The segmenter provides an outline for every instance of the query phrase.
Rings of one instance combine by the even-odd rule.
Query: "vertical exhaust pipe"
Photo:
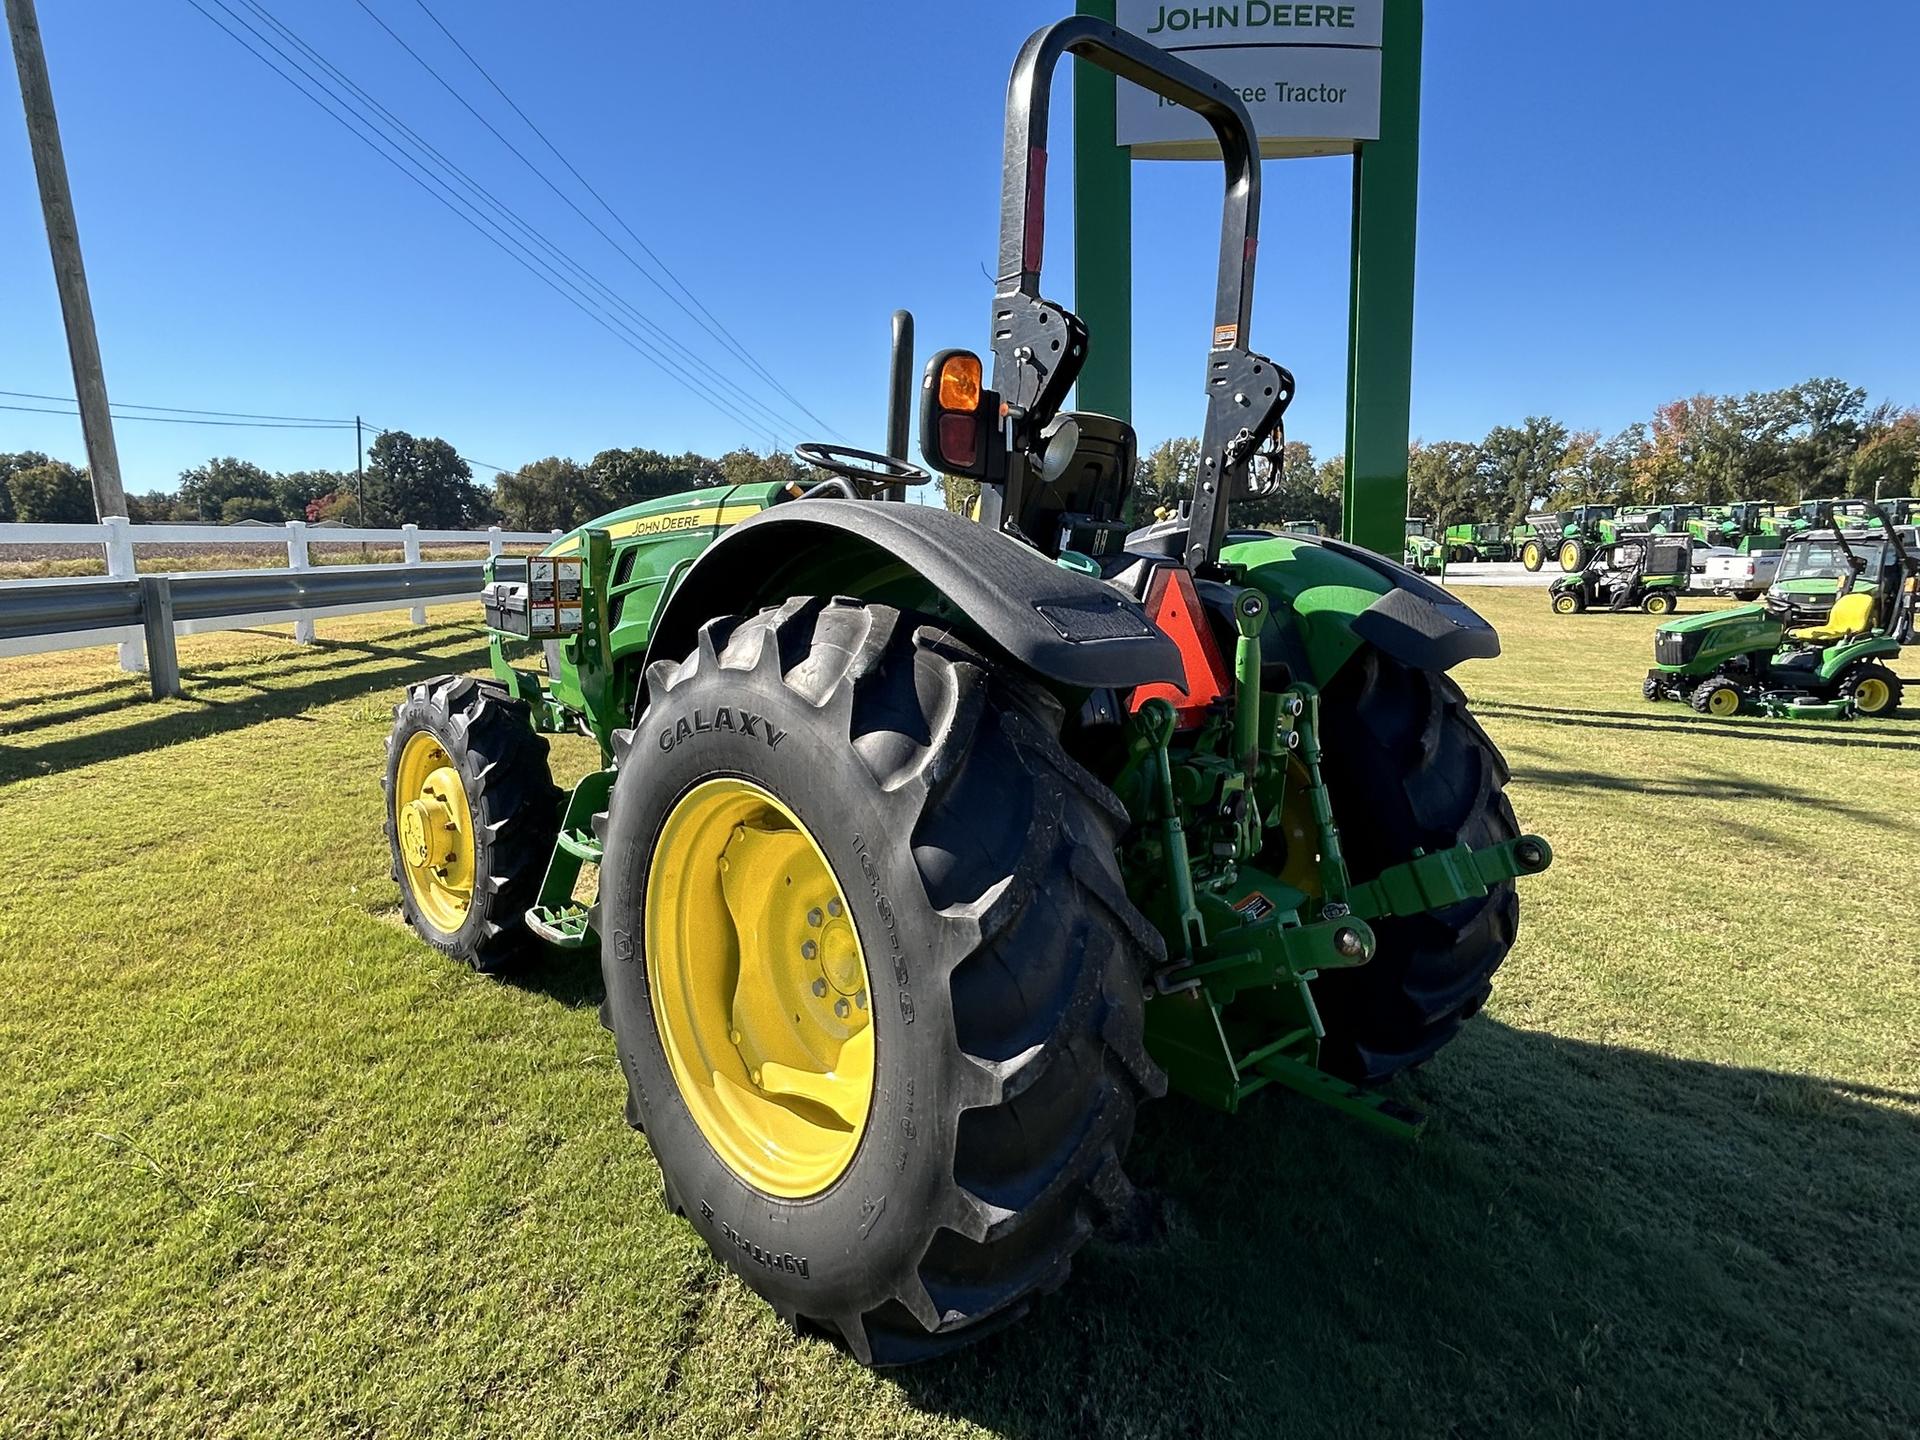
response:
[[[886,453],[893,458],[904,460],[908,459],[911,407],[913,403],[914,323],[911,312],[901,308],[893,313],[887,425]],[[886,492],[885,499],[901,502],[906,501],[906,486],[891,486]]]

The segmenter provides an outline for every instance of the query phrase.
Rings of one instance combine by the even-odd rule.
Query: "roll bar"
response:
[[[1084,360],[1089,337],[1081,320],[1039,294],[1044,244],[1045,181],[1051,82],[1061,57],[1070,53],[1201,115],[1217,136],[1226,168],[1214,315],[1206,366],[1208,402],[1185,559],[1196,571],[1214,561],[1227,535],[1227,501],[1244,487],[1253,453],[1276,433],[1294,388],[1291,374],[1247,348],[1260,207],[1260,162],[1252,121],[1237,94],[1222,81],[1126,31],[1092,17],[1074,17],[1043,27],[1025,42],[1012,69],[1007,98],[998,278],[993,308],[993,389],[1002,404],[1007,461],[1005,482],[982,491],[981,520],[997,528],[1018,528],[1034,478],[1032,456],[1042,428],[1061,408]]]
[[[1044,234],[1045,177],[1051,82],[1059,60],[1068,52],[1200,114],[1211,126],[1221,145],[1226,174],[1214,326],[1234,328],[1237,343],[1244,344],[1249,317],[1260,202],[1260,173],[1252,121],[1237,94],[1220,80],[1128,32],[1091,17],[1073,17],[1041,28],[1025,42],[1012,69],[1007,98],[998,289],[1038,298]]]

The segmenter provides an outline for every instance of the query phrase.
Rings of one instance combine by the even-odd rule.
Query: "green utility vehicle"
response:
[[[1440,542],[1431,535],[1431,523],[1423,517],[1405,517],[1405,538],[1402,562],[1409,568],[1426,575],[1438,575],[1444,573],[1445,557]]]
[[[696,490],[594,519],[516,571],[496,560],[487,598],[493,678],[448,677],[413,686],[396,712],[385,773],[390,847],[406,920],[433,947],[485,970],[545,945],[598,951],[631,1123],[646,1131],[670,1207],[789,1322],[837,1337],[868,1364],[923,1360],[1003,1327],[1067,1277],[1072,1257],[1098,1226],[1146,1219],[1123,1169],[1137,1105],[1170,1089],[1227,1113],[1278,1085],[1403,1135],[1420,1117],[1373,1086],[1431,1058],[1481,1007],[1519,925],[1516,880],[1551,863],[1546,841],[1520,831],[1503,791],[1509,771],[1447,671],[1500,648],[1493,630],[1459,600],[1395,562],[1332,539],[1229,528],[1256,457],[1278,457],[1293,376],[1248,347],[1262,168],[1246,108],[1225,83],[1135,36],[1085,16],[1040,29],[1022,49],[1009,86],[991,378],[970,350],[934,353],[920,382],[920,447],[933,472],[979,482],[978,520],[899,501],[928,474],[905,461],[912,344],[898,323],[887,455],[810,443],[798,451],[830,480]],[[1095,336],[1040,287],[1050,82],[1069,52],[1201,114],[1220,143],[1227,177],[1197,485],[1189,514],[1129,529],[1137,436],[1124,420],[1063,408]],[[549,778],[544,733],[591,736],[602,761],[563,796]],[[541,672],[509,663],[527,640],[545,645]]]
[[[1549,587],[1551,608],[1555,614],[1570,615],[1601,608],[1616,612],[1636,607],[1651,615],[1672,614],[1691,577],[1692,541],[1687,535],[1644,535],[1614,542],[1596,548],[1579,574],[1556,577]]]
[[[1776,578],[1763,603],[1690,617],[1661,626],[1654,638],[1654,664],[1642,686],[1647,700],[1682,699],[1703,713],[1726,717],[1747,709],[1790,718],[1882,716],[1899,709],[1903,681],[1889,666],[1903,645],[1914,642],[1916,588],[1920,588],[1920,539],[1912,529],[1897,529],[1881,514],[1879,532],[1847,528],[1840,518],[1831,519],[1828,531],[1797,535],[1784,544]]]
[[[1510,529],[1496,523],[1463,523],[1450,526],[1445,530],[1444,541],[1448,560],[1457,563],[1511,561],[1514,553]]]

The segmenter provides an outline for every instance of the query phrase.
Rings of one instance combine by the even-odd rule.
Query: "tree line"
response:
[[[1698,395],[1660,405],[1649,421],[1633,423],[1613,434],[1578,430],[1546,415],[1492,428],[1481,441],[1417,440],[1409,446],[1409,514],[1445,523],[1486,522],[1510,524],[1536,508],[1558,509],[1588,503],[1625,506],[1671,503],[1720,504],[1743,499],[1790,502],[1813,498],[1904,496],[1920,492],[1920,409],[1868,402],[1867,391],[1837,379],[1817,378],[1777,390],[1735,395]],[[1317,520],[1338,528],[1345,457],[1316,461],[1310,446],[1289,441],[1281,464],[1255,496],[1235,504],[1235,522],[1261,526],[1291,520]],[[1136,516],[1142,520],[1191,497],[1199,441],[1184,437],[1164,441],[1140,457],[1136,469]]]
[[[1598,503],[1618,505],[1912,495],[1920,490],[1920,409],[1868,402],[1867,391],[1837,379],[1816,378],[1777,390],[1674,400],[1610,436],[1541,416],[1493,428],[1479,442],[1416,440],[1409,448],[1409,513],[1442,523],[1517,521],[1533,508]],[[176,489],[128,496],[135,522],[229,523],[299,519],[388,527],[410,522],[429,528],[568,529],[622,505],[701,487],[767,481],[812,481],[817,473],[786,454],[738,449],[717,457],[636,447],[603,450],[585,462],[552,455],[476,483],[470,466],[444,439],[387,430],[374,439],[362,474],[327,470],[273,472],[236,457],[217,457],[181,473]],[[1339,526],[1344,457],[1317,458],[1307,443],[1289,440],[1255,495],[1235,505],[1235,520],[1252,526],[1304,520]],[[0,453],[0,520],[87,523],[95,517],[86,471],[38,452]],[[1191,498],[1199,441],[1178,436],[1161,442],[1136,461],[1135,514],[1142,522]],[[964,509],[972,486],[943,480],[947,505]]]
[[[490,486],[475,481],[471,466],[444,439],[386,430],[370,446],[363,473],[329,470],[274,472],[237,457],[216,457],[180,473],[175,490],[128,494],[129,518],[136,523],[226,524],[296,520],[389,528],[410,522],[431,529],[474,529],[496,524],[515,530],[569,529],[607,511],[656,497],[707,486],[820,478],[810,468],[786,455],[739,449],[715,458],[692,452],[671,455],[643,447],[604,450],[585,463],[555,456],[498,474]],[[0,522],[90,523],[96,518],[87,470],[39,452],[0,453]]]

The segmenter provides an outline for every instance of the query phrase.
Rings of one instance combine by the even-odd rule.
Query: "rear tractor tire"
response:
[[[1067,1278],[1073,1255],[1103,1219],[1131,1215],[1136,1200],[1122,1169],[1138,1101],[1166,1089],[1143,1044],[1143,982],[1165,955],[1162,940],[1128,901],[1114,850],[1127,818],[1116,797],[1061,749],[1057,701],[951,637],[948,627],[854,600],[801,598],[749,618],[710,621],[690,657],[650,668],[645,709],[618,744],[619,770],[604,817],[599,929],[610,1025],[629,1086],[629,1120],[647,1132],[671,1208],[790,1323],[840,1338],[864,1364],[910,1363],[953,1349],[1007,1324]]]
[[[1589,555],[1588,549],[1585,543],[1578,539],[1569,539],[1562,544],[1559,550],[1559,562],[1563,571],[1571,573],[1580,571],[1585,565]]]
[[[1520,559],[1525,569],[1530,572],[1537,572],[1543,568],[1547,553],[1544,545],[1538,539],[1530,539],[1523,543],[1520,553]]]
[[[1873,663],[1862,663],[1852,668],[1840,688],[1841,696],[1852,699],[1856,714],[1863,717],[1876,718],[1894,714],[1900,707],[1903,695],[1903,683],[1901,677],[1885,666]]]
[[[547,740],[534,731],[527,706],[495,682],[449,675],[414,685],[394,712],[384,779],[386,835],[405,920],[426,943],[482,972],[500,969],[534,944],[524,922],[525,911],[535,902],[557,836],[561,795],[550,777]]]
[[[1368,646],[1356,655],[1323,694],[1323,730],[1340,741],[1327,747],[1324,767],[1352,879],[1363,883],[1422,849],[1430,853],[1466,842],[1480,848],[1513,839],[1520,833],[1503,789],[1509,773],[1500,753],[1470,714],[1460,688],[1445,674],[1407,668]],[[1516,888],[1509,880],[1483,896],[1438,912],[1374,921],[1379,948],[1368,965],[1323,973],[1312,988],[1326,1028],[1321,1062],[1343,1078],[1373,1084],[1429,1059],[1486,1003],[1494,972],[1514,944],[1518,923]]]

